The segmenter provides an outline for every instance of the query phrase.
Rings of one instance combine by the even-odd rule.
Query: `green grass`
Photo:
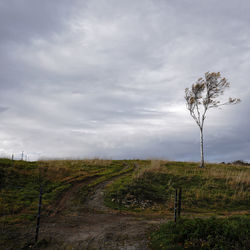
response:
[[[92,193],[94,189],[97,185],[110,179],[111,178],[128,173],[132,171],[133,171],[134,167],[132,164],[126,161],[112,161],[112,162],[107,170],[101,174],[99,178],[87,185],[85,185],[78,191],[74,201],[75,206],[76,205],[80,205],[85,203],[87,197]],[[127,167],[125,169],[125,165],[126,163]]]
[[[91,185],[85,186],[79,191],[79,195],[83,201],[91,190],[91,188],[104,181],[123,172],[125,161],[107,161],[97,159],[80,161],[66,160],[36,162],[12,161],[8,159],[0,159],[0,221],[6,221],[9,223],[13,220],[14,224],[19,220],[22,222],[25,214],[27,218],[35,217],[37,209],[40,186],[41,184],[43,191],[43,212],[49,212],[48,209],[53,209],[53,205],[61,196],[63,192],[76,183],[93,176],[97,177],[95,181]],[[133,167],[132,165],[125,169],[124,171],[131,171]]]
[[[237,217],[233,217],[226,219],[213,217],[206,219],[181,219],[175,223],[172,221],[160,226],[158,230],[150,234],[150,244],[152,249],[167,249],[171,250],[184,249],[202,249],[206,250],[215,249],[226,249],[224,250],[236,249],[247,250],[250,246],[250,216],[239,216]]]
[[[131,174],[125,176],[117,181],[111,186],[107,190],[106,198],[105,200],[107,205],[111,206],[114,208],[127,209],[129,208],[133,210],[142,207],[142,208],[151,207],[155,203],[162,203],[166,201],[168,197],[165,186],[164,178],[160,175],[156,174],[145,175],[141,178],[133,179]]]
[[[26,229],[35,227],[39,196],[40,184],[43,190],[42,205],[42,216],[45,217],[55,210],[55,205],[65,191],[73,185],[95,175],[96,179],[91,185],[84,186],[79,192],[74,201],[75,203],[82,204],[88,194],[92,191],[94,186],[101,182],[106,180],[123,172],[124,164],[127,161],[112,161],[95,159],[91,160],[59,160],[35,162],[16,161],[12,161],[8,159],[0,159],[0,229],[2,233],[0,235],[0,245],[10,241],[10,239],[14,234],[17,243],[17,235],[21,236],[22,225],[26,224]],[[129,166],[125,171],[131,171],[133,166]]]
[[[196,163],[172,162],[156,161],[144,161],[142,165],[135,171],[133,175],[127,176],[115,182],[107,189],[106,204],[114,208],[136,210],[143,210],[148,207],[158,207],[158,210],[173,210],[173,197],[176,188],[182,188],[182,207],[185,212],[193,212],[200,213],[204,212],[211,213],[225,211],[249,210],[250,204],[250,168],[246,166],[238,166],[219,164],[207,164],[206,169],[200,169]]]
[[[207,164],[206,169],[199,169],[197,163],[173,162],[137,160],[131,161],[121,161],[101,160],[97,159],[80,161],[81,160],[64,160],[36,162],[13,161],[6,159],[0,159],[0,221],[6,220],[10,222],[11,220],[18,221],[19,214],[26,214],[29,219],[36,214],[40,183],[43,187],[43,205],[48,208],[50,205],[53,210],[53,204],[59,199],[63,192],[75,183],[92,176],[99,177],[90,184],[82,187],[76,198],[76,202],[81,204],[96,185],[110,178],[120,174],[124,171],[125,175],[118,178],[107,188],[106,193],[105,201],[107,205],[113,208],[131,210],[142,210],[146,208],[157,210],[165,209],[171,211],[173,207],[173,197],[175,188],[182,187],[183,199],[182,206],[184,212],[212,212],[249,210],[250,204],[250,170],[249,166],[239,166],[219,164]],[[129,166],[123,171],[124,163]]]
[[[218,164],[207,164],[205,169],[200,169],[198,163],[186,162],[173,162],[153,160],[125,160],[121,161],[96,159],[86,160],[55,160],[34,162],[14,161],[7,159],[0,159],[0,231],[0,244],[12,235],[16,239],[22,225],[34,228],[36,218],[40,184],[43,188],[43,194],[42,217],[48,216],[54,210],[57,203],[65,192],[77,183],[94,178],[81,187],[70,205],[74,207],[81,206],[97,185],[112,178],[114,182],[106,188],[105,197],[105,204],[114,209],[139,212],[159,213],[172,216],[173,210],[173,199],[175,188],[182,187],[182,201],[183,215],[206,215],[211,214],[224,215],[228,213],[241,214],[249,213],[250,201],[250,166]]]

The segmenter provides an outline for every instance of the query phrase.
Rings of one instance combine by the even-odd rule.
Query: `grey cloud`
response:
[[[25,151],[30,152],[34,159],[41,156],[60,157],[88,157],[141,158],[158,157],[185,160],[199,160],[199,136],[198,129],[186,110],[183,96],[185,87],[189,86],[207,71],[219,71],[232,82],[231,90],[226,94],[242,98],[243,102],[239,106],[208,114],[205,133],[207,160],[219,160],[236,158],[249,159],[248,129],[250,119],[245,115],[248,111],[249,103],[244,101],[250,96],[249,83],[249,46],[250,34],[248,30],[250,5],[247,0],[237,4],[233,1],[221,2],[214,1],[202,2],[196,0],[180,2],[172,1],[69,1],[62,1],[8,1],[0,3],[0,51],[1,57],[0,92],[1,106],[9,108],[8,112],[1,112],[2,120],[0,124],[1,131],[0,150],[6,153]]]
[[[38,37],[52,35],[58,32],[62,32],[65,27],[66,20],[70,17],[74,5],[69,4],[73,2],[66,0],[62,0],[58,5],[58,2],[53,0],[51,1],[41,1],[23,0],[10,0],[8,1],[1,1],[0,6],[0,26],[1,40],[6,42],[10,41],[14,43],[14,42],[25,43],[29,42],[29,39],[33,37]]]
[[[9,109],[7,108],[9,107],[1,107],[0,105],[0,113],[4,112]]]

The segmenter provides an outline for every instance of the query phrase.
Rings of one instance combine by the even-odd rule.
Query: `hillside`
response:
[[[42,212],[39,239],[36,247],[42,249],[147,249],[159,243],[153,242],[157,237],[150,242],[150,233],[157,229],[159,225],[173,219],[174,195],[176,188],[182,188],[182,210],[181,217],[186,218],[206,218],[214,215],[225,218],[234,215],[248,215],[250,206],[250,167],[246,165],[208,164],[205,169],[198,168],[198,163],[186,162],[174,162],[154,160],[125,160],[121,161],[96,159],[90,160],[60,160],[35,162],[13,161],[6,159],[0,159],[0,225],[1,231],[0,242],[4,249],[29,249],[35,247],[34,242],[39,194],[40,187],[42,187]]]

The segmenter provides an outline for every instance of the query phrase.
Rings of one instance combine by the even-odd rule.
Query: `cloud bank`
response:
[[[243,99],[241,104],[210,112],[205,123],[205,144],[206,160],[213,161],[250,160],[250,137],[248,131],[250,121],[248,117],[250,100],[249,74],[250,62],[249,2],[243,0],[239,3],[234,1],[209,1],[203,2],[195,0],[187,1],[123,1],[107,0],[75,1],[25,1],[0,1],[0,68],[0,155],[20,155],[23,150],[32,159],[43,157],[79,158],[96,157],[119,159],[126,158],[161,158],[177,160],[199,160],[199,130],[186,109],[184,99],[184,89],[192,84],[207,71],[220,71],[231,83],[231,88],[225,95]]]

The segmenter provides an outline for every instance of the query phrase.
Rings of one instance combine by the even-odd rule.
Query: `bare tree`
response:
[[[212,108],[217,108],[224,105],[236,104],[240,102],[241,100],[237,98],[229,98],[228,101],[221,103],[217,98],[224,93],[224,90],[230,87],[230,84],[226,78],[222,78],[220,72],[216,73],[215,72],[209,73],[211,72],[205,72],[205,78],[200,78],[194,83],[190,89],[188,88],[185,89],[185,98],[188,111],[189,110],[190,114],[197,124],[200,130],[200,141],[201,159],[201,163],[200,167],[203,168],[204,166],[204,158],[203,135],[203,129],[204,123],[206,116],[207,111]]]

